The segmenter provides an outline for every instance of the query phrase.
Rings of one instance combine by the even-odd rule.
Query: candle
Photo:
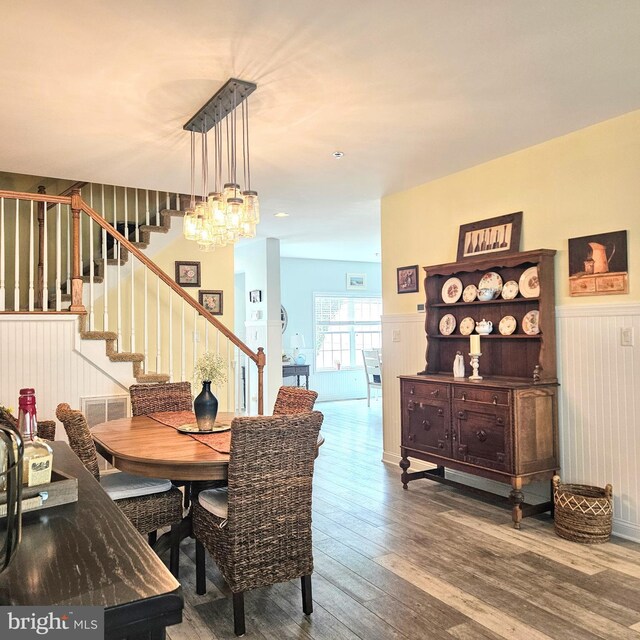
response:
[[[480,342],[480,335],[476,334],[470,336],[470,355],[481,355]]]

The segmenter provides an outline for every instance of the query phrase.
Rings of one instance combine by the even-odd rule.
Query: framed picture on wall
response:
[[[176,283],[183,287],[201,287],[201,273],[200,262],[175,261],[175,279]]]
[[[569,287],[571,296],[622,294],[628,293],[628,275],[627,230],[603,233],[569,239],[568,243],[569,263]]]
[[[223,291],[217,290],[200,290],[198,294],[198,301],[207,311],[213,315],[223,315]]]
[[[414,266],[409,266],[397,268],[397,293],[414,293],[419,291],[418,272],[418,265],[412,265]]]
[[[346,273],[346,290],[362,290],[366,289],[366,274]]]
[[[457,261],[476,258],[484,254],[503,253],[515,253],[519,251],[522,220],[522,212],[513,213],[462,225],[460,227],[457,254]]]
[[[252,303],[258,303],[262,301],[262,291],[260,290],[251,290],[249,293],[249,301]]]

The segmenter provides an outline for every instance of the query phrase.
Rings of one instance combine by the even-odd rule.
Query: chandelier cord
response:
[[[191,130],[191,189],[190,208],[193,209],[195,208],[195,164],[196,166],[195,157],[195,131]]]

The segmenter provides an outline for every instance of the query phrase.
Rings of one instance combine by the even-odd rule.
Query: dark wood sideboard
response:
[[[417,375],[401,376],[401,456],[402,480],[405,490],[409,481],[426,478],[457,486],[461,484],[446,477],[445,469],[451,469],[510,484],[512,488],[509,498],[515,528],[519,528],[523,516],[550,510],[553,506],[550,501],[534,505],[525,504],[522,487],[530,482],[551,479],[558,468],[558,439],[554,283],[554,250],[540,250],[504,255],[490,254],[482,258],[455,263],[425,267],[426,317],[427,350],[425,370]],[[442,286],[451,277],[459,278],[463,287],[477,284],[488,271],[498,272],[504,282],[518,280],[525,270],[537,266],[540,288],[539,296],[480,301],[444,303],[442,295]],[[494,330],[489,336],[481,336],[480,381],[471,381],[469,361],[470,337],[460,333],[460,321],[467,318],[492,320]],[[532,310],[538,310],[540,333],[528,336],[522,329],[522,318]],[[511,335],[502,335],[497,331],[500,320],[509,314],[517,320],[517,330]],[[453,362],[457,352],[464,354],[467,378],[453,378]],[[440,329],[441,317],[450,313],[456,318],[456,329],[449,335],[443,335]],[[432,463],[436,468],[409,473],[410,457]],[[476,489],[477,494],[492,495]]]
[[[0,577],[0,605],[89,605],[105,607],[105,638],[115,640],[127,638],[158,640],[165,637],[165,627],[182,622],[183,599],[180,585],[149,546],[64,442],[54,442],[54,467],[78,479],[78,502],[71,503],[24,514],[22,539],[12,563]]]

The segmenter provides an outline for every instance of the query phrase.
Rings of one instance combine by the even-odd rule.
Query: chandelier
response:
[[[183,233],[185,238],[196,242],[201,250],[207,251],[235,243],[238,239],[256,237],[256,227],[259,222],[259,204],[257,192],[251,189],[248,117],[248,97],[256,88],[255,84],[231,78],[182,128],[191,132],[191,202],[183,220]],[[195,194],[196,154],[196,140],[199,135],[201,145],[202,191],[198,199]],[[214,143],[213,163],[213,190],[209,193],[209,165],[208,132],[213,128]],[[238,183],[238,159],[237,146],[241,142],[243,186]],[[238,110],[240,114],[240,141],[238,137]]]

